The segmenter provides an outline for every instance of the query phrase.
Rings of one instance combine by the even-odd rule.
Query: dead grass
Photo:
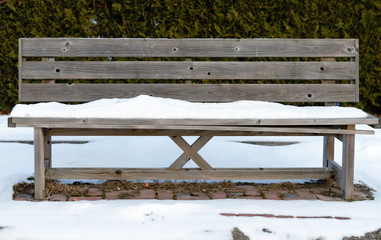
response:
[[[274,190],[281,191],[285,193],[295,193],[300,190],[307,190],[313,193],[336,198],[341,198],[341,193],[339,188],[333,180],[323,180],[301,184],[288,182],[268,184],[258,184],[243,182],[234,183],[230,181],[214,182],[203,182],[199,181],[181,182],[169,181],[165,182],[161,181],[145,182],[119,181],[106,181],[101,184],[96,184],[80,182],[75,182],[72,184],[65,184],[55,180],[50,180],[46,179],[46,184],[45,193],[47,197],[57,194],[61,194],[67,197],[75,197],[88,196],[89,190],[94,188],[99,190],[103,193],[115,191],[123,191],[131,193],[138,192],[143,189],[150,189],[158,191],[172,190],[175,196],[178,193],[193,193],[202,192],[209,196],[217,192],[225,192],[228,197],[232,198],[244,194],[244,190],[239,186],[251,186],[257,189],[260,196],[264,196],[264,192]],[[34,187],[33,178],[28,178],[29,182],[21,181],[13,187],[14,193],[13,198],[20,194],[25,194],[34,195]],[[367,199],[373,199],[373,190],[364,185],[355,185],[355,191],[363,192]]]

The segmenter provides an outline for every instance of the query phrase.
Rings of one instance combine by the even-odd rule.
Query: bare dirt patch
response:
[[[233,240],[250,240],[250,238],[246,235],[239,229],[236,226],[232,231],[232,236]]]
[[[381,240],[381,228],[375,231],[366,233],[364,236],[356,237],[358,236],[344,237],[343,240]]]

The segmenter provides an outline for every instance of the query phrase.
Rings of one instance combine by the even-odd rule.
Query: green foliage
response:
[[[381,114],[381,46],[380,42],[381,30],[381,2],[377,0],[350,0],[346,1],[312,0],[297,1],[293,0],[266,1],[224,0],[209,1],[205,0],[149,0],[143,1],[121,0],[95,0],[91,1],[79,0],[56,1],[50,0],[4,0],[0,4],[0,105],[5,111],[9,111],[17,102],[18,72],[17,68],[18,56],[18,39],[24,37],[132,37],[175,38],[356,38],[360,39],[360,94],[361,100],[357,106],[374,113]]]

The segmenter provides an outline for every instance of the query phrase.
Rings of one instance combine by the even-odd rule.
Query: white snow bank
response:
[[[299,107],[268,102],[258,101],[241,101],[226,103],[196,103],[179,100],[142,95],[137,97],[128,99],[103,99],[87,103],[76,105],[68,105],[55,102],[33,104],[29,105],[21,104],[16,105],[11,114],[12,117],[45,117],[68,118],[139,118],[170,119],[180,119],[184,118],[195,119],[271,119],[280,118],[284,119],[307,118],[364,118],[368,115],[361,110],[349,107]]]

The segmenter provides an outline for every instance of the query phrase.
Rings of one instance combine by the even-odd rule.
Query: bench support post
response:
[[[351,134],[352,135],[343,135],[343,143],[342,164],[342,170],[341,189],[343,196],[344,200],[349,200],[353,199],[353,194],[354,172],[354,160],[355,140],[355,136]]]
[[[38,200],[42,200],[44,199],[45,177],[45,169],[44,165],[45,146],[44,139],[45,141],[45,136],[44,132],[42,128],[34,128],[34,141],[35,163],[35,199]]]
[[[202,170],[213,170],[213,169],[197,152],[197,150],[196,150],[189,145],[181,136],[169,136],[184,152],[187,156],[193,160]]]
[[[45,167],[46,169],[50,169],[51,167],[52,154],[51,145],[51,136],[46,136],[46,134],[44,134],[44,153]]]
[[[323,167],[327,167],[329,166],[328,161],[333,161],[334,159],[334,147],[335,137],[333,136],[324,136],[323,143]]]
[[[169,167],[169,169],[178,170],[182,168],[190,159],[187,154],[183,153],[182,155],[178,157],[176,161]],[[212,140],[212,136],[200,136],[191,146],[191,148],[195,150],[197,153],[211,138]]]

